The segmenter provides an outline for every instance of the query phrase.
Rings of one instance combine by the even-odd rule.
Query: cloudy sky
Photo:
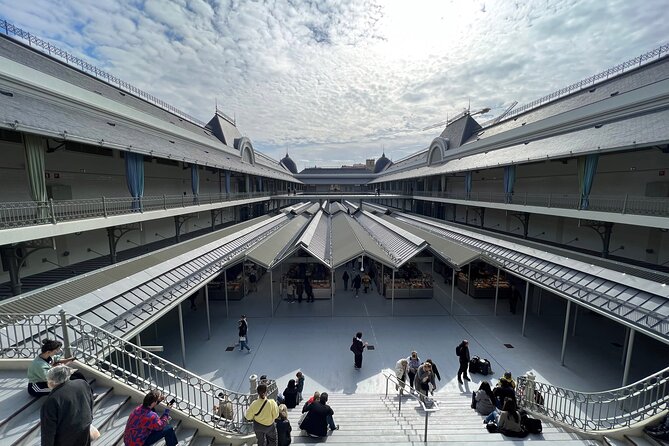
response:
[[[492,110],[480,122],[496,116],[515,100],[520,105],[668,42],[666,28],[669,16],[666,0],[627,0],[499,0],[495,1],[443,0],[289,0],[281,1],[229,0],[56,0],[0,0],[0,16],[32,33],[49,40],[146,91],[207,122],[213,115],[216,102],[223,112],[236,117],[239,129],[253,141],[254,147],[279,160],[287,151],[301,169],[310,166],[339,166],[386,154],[394,161],[425,147],[443,128],[424,129],[442,122],[469,106],[474,111],[488,106]]]

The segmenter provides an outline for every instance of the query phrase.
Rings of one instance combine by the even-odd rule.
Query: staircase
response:
[[[0,443],[4,446],[40,446],[40,409],[46,397],[36,399],[31,397],[26,390],[27,382],[25,370],[0,370]],[[129,396],[115,394],[114,388],[101,386],[93,380],[90,385],[97,396],[94,402],[93,423],[101,433],[100,439],[94,442],[94,446],[102,446],[123,445],[122,437],[128,415],[139,404],[132,401]],[[216,444],[212,436],[200,435],[195,428],[186,427],[177,414],[172,413],[173,417],[172,423],[174,427],[181,446],[210,446]],[[164,441],[155,444],[164,446]]]
[[[341,429],[332,431],[326,439],[311,438],[299,430],[298,423],[301,413],[301,406],[288,411],[292,429],[292,445],[310,444],[323,442],[350,445],[377,446],[391,444],[397,446],[416,446],[424,443],[425,417],[422,409],[414,398],[403,396],[401,412],[398,416],[399,397],[395,395],[352,395],[330,394],[328,403],[335,412],[334,419]],[[430,415],[428,421],[428,445],[461,446],[469,445],[504,446],[540,441],[544,444],[564,446],[595,445],[607,445],[603,441],[593,440],[544,421],[542,434],[530,435],[523,439],[506,437],[499,433],[489,434],[482,423],[483,417],[470,408],[471,399],[461,394],[439,394],[437,399],[440,410]],[[628,442],[616,442],[615,446],[627,445],[648,446],[658,446],[646,437],[634,437]],[[651,441],[645,443],[639,441]]]

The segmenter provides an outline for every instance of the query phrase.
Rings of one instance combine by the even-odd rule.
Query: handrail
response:
[[[190,195],[174,195],[148,196],[136,198],[130,197],[106,197],[83,199],[36,201],[8,202],[0,202],[0,230],[10,228],[51,224],[67,221],[142,213],[151,211],[193,207],[198,207],[202,205],[222,203],[237,200],[258,198],[271,196],[270,192],[243,192],[239,193],[221,193]]]
[[[639,67],[649,63],[655,59],[660,59],[667,56],[669,52],[669,44],[664,44],[650,51],[596,74],[558,90],[512,110],[507,114],[501,122],[509,119],[512,117],[537,107],[547,102],[555,100],[559,98],[595,85],[599,81],[606,80],[610,77],[623,73],[626,69]]]
[[[4,34],[10,37],[22,39],[31,47],[36,48],[53,57],[58,57],[68,65],[72,66],[88,74],[115,86],[124,91],[134,95],[166,111],[191,122],[192,123],[204,128],[206,124],[202,121],[188,114],[160,99],[108,73],[72,54],[14,25],[6,20],[0,20],[0,31],[4,31]]]
[[[73,355],[81,362],[114,380],[118,380],[140,392],[155,388],[168,395],[177,397],[179,410],[223,433],[244,434],[250,432],[250,425],[244,417],[249,406],[258,395],[235,392],[219,386],[140,347],[122,339],[76,316],[66,314],[63,310],[58,314],[0,314],[0,359],[33,358],[40,353],[40,341],[45,337],[62,340],[65,353]],[[232,403],[232,419],[226,419],[212,412],[214,406],[222,401]],[[268,394],[277,394],[276,381],[268,380]]]
[[[541,414],[555,421],[566,424],[584,432],[597,432],[630,427],[664,411],[669,401],[669,367],[634,383],[617,389],[597,392],[581,392],[535,381],[533,374],[518,377],[517,390],[519,405],[529,411]]]
[[[669,216],[669,202],[666,198],[622,195],[617,196],[597,195],[589,195],[586,202],[580,194],[552,193],[515,193],[509,194],[502,192],[449,192],[427,191],[414,191],[411,195],[418,197],[429,197],[493,203],[512,204],[516,205],[605,212],[636,215]],[[394,193],[384,189],[383,193]],[[587,206],[583,205],[587,202]]]
[[[424,438],[423,440],[426,444],[428,437],[428,421],[430,412],[434,412],[440,410],[434,399],[427,398],[423,395],[415,391],[415,389],[408,384],[399,380],[394,374],[383,372],[383,375],[386,379],[386,385],[385,396],[388,397],[389,383],[391,381],[395,384],[399,394],[398,416],[401,414],[402,398],[405,389],[409,390],[408,396],[412,397],[418,401],[423,409],[425,415]],[[427,401],[429,401],[433,404],[432,408],[427,409]]]

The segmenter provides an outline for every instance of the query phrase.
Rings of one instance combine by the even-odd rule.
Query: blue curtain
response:
[[[504,185],[505,199],[505,203],[510,203],[514,192],[514,186],[516,174],[516,165],[509,166],[504,166]]]
[[[230,194],[231,190],[231,172],[229,171],[225,171],[225,186],[226,194]]]
[[[260,192],[262,191],[262,178],[260,177],[256,177],[257,179],[257,185],[258,183],[257,191]]]
[[[132,206],[132,210],[141,210],[141,197],[143,196],[144,188],[144,156],[138,153],[126,152],[125,155],[126,180],[128,189],[133,199]]]
[[[599,154],[589,154],[591,155],[582,156],[577,159],[578,175],[580,198],[580,209],[589,209],[589,196],[597,169]]]
[[[469,199],[471,194],[472,188],[472,172],[466,172],[465,175],[465,186],[466,198]]]
[[[197,205],[199,193],[199,167],[195,164],[191,164],[191,185],[193,196],[194,196],[193,200]]]

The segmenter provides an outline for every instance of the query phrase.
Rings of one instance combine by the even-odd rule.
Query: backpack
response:
[[[521,415],[521,426],[523,430],[531,434],[540,434],[542,431],[542,424],[541,420],[532,418],[525,414]]]
[[[458,356],[459,357],[461,353],[461,345],[457,345],[459,346],[456,346],[455,353],[456,351],[456,356]]]
[[[469,372],[472,373],[480,373],[480,359],[477,355],[470,359],[469,366]]]

